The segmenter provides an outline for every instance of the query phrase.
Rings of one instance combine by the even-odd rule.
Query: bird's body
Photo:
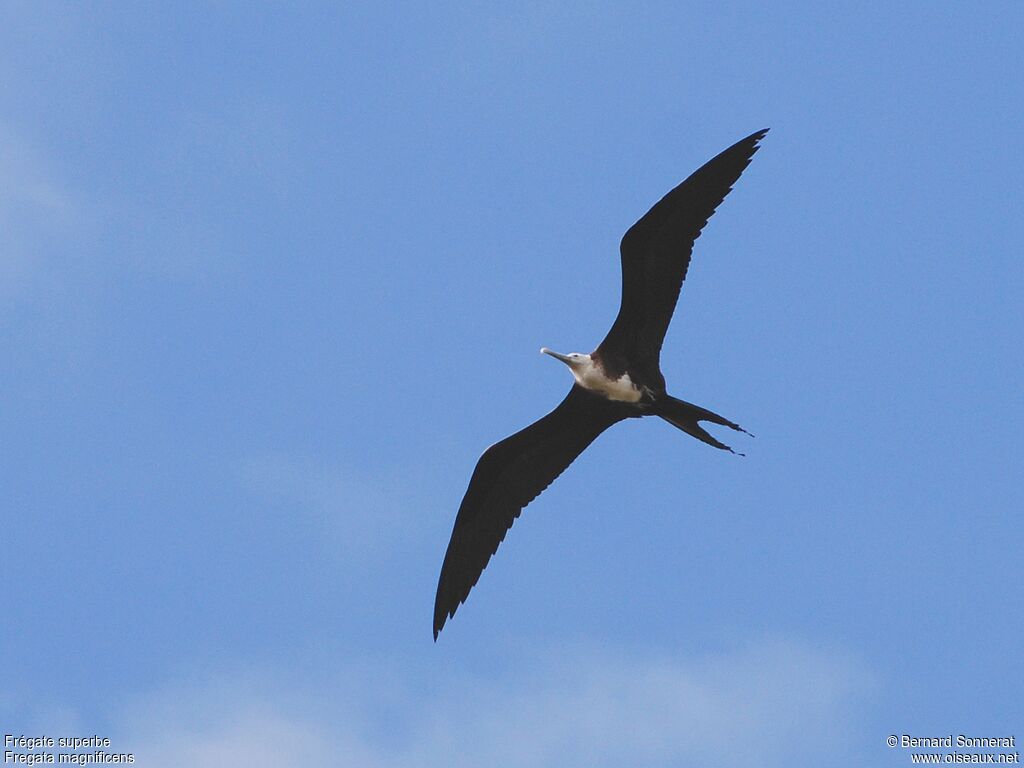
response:
[[[740,426],[706,409],[669,396],[660,369],[660,350],[688,266],[694,241],[751,159],[767,129],[748,136],[711,160],[671,191],[627,231],[620,246],[623,278],[621,308],[607,336],[593,352],[562,354],[540,349],[569,366],[575,383],[561,404],[542,419],[487,449],[478,462],[461,505],[441,571],[434,610],[434,638],[465,599],[523,507],[533,500],[604,430],[623,419],[655,415],[711,446],[732,451],[704,430],[698,422],[707,421],[745,432]]]
[[[588,354],[574,353],[567,355],[560,355],[542,347],[541,353],[550,355],[565,362],[568,366],[577,384],[588,391],[614,401],[629,403],[639,403],[649,394],[649,390],[634,383],[628,373],[624,372],[613,378],[605,369],[600,359]]]

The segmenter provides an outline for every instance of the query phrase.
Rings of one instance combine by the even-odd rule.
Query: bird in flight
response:
[[[711,446],[733,452],[698,424],[706,421],[746,433],[742,427],[711,411],[668,395],[660,366],[660,351],[690,260],[695,240],[753,157],[768,128],[746,137],[714,157],[661,199],[625,233],[620,245],[622,289],[619,313],[606,336],[593,352],[561,354],[542,347],[540,351],[566,363],[575,380],[563,402],[540,420],[488,448],[479,459],[459,509],[442,567],[434,603],[433,639],[462,604],[522,509],[548,487],[600,433],[623,419],[654,415]]]

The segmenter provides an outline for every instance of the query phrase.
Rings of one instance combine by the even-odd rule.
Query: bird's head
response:
[[[551,356],[561,361],[574,370],[584,366],[591,360],[590,355],[579,353],[560,354],[542,346],[540,352]]]

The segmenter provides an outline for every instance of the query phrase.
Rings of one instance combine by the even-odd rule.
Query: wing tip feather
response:
[[[757,147],[759,144],[766,136],[770,130],[768,126],[755,132],[748,137],[743,141],[750,141]]]

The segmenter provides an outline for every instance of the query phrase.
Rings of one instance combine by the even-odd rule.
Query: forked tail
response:
[[[699,421],[706,421],[728,427],[732,429],[749,435],[750,433],[738,425],[711,411],[696,405],[675,398],[665,394],[655,404],[654,413],[681,430],[702,441],[719,449],[726,450],[741,456],[746,455],[737,452],[727,445],[717,440],[699,425]]]

